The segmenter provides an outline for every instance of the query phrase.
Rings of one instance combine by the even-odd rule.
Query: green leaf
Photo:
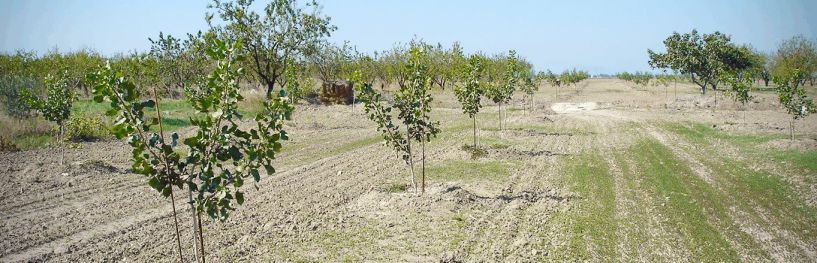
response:
[[[235,194],[235,198],[238,204],[240,205],[244,203],[244,196],[242,192],[236,191]]]

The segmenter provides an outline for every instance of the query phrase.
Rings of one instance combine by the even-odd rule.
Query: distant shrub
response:
[[[105,124],[100,119],[96,118],[80,116],[71,116],[65,123],[65,138],[67,141],[78,142],[99,140],[110,135],[109,131]]]
[[[15,76],[4,76],[0,78],[0,103],[2,103],[3,109],[7,115],[18,119],[27,118],[33,116],[32,110],[26,103],[21,94],[22,90],[30,90],[38,86],[35,78]]]
[[[3,137],[0,137],[0,152],[14,152],[19,151],[19,148],[15,145],[9,140]]]

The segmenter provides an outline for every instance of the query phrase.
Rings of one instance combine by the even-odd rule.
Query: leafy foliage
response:
[[[732,43],[730,37],[717,31],[711,34],[699,35],[696,29],[689,33],[681,34],[675,32],[664,41],[667,53],[657,53],[648,49],[649,63],[653,68],[667,68],[678,71],[682,74],[689,74],[692,81],[701,87],[701,91],[704,95],[708,87],[716,89],[724,74],[734,73],[751,67],[749,53]]]
[[[59,125],[62,126],[65,120],[67,120],[70,114],[70,109],[75,95],[69,90],[66,75],[60,75],[58,76],[49,76],[45,78],[46,92],[46,99],[41,99],[31,94],[30,90],[22,90],[22,96],[25,100],[29,108],[35,110],[43,116],[46,120],[54,122]]]
[[[64,139],[70,141],[77,142],[97,140],[111,135],[110,133],[105,125],[99,118],[88,116],[76,116],[72,115],[64,124]]]
[[[140,100],[141,94],[134,84],[126,79],[120,71],[111,70],[110,64],[100,68],[97,73],[88,76],[94,84],[95,101],[100,102],[107,99],[113,108],[106,113],[116,119],[111,131],[119,138],[127,138],[132,148],[133,171],[147,177],[149,185],[166,196],[171,195],[173,186],[197,192],[196,202],[198,210],[205,212],[212,218],[226,220],[236,205],[244,203],[244,194],[239,190],[247,178],[252,178],[256,182],[260,180],[259,169],[263,167],[269,174],[274,173],[272,161],[281,148],[281,141],[288,138],[283,128],[283,121],[290,119],[292,109],[283,90],[277,99],[265,102],[264,111],[256,116],[256,129],[242,130],[237,123],[242,117],[236,105],[243,99],[239,93],[238,80],[244,70],[238,66],[242,58],[238,55],[241,45],[237,43],[227,43],[211,36],[207,39],[207,56],[218,62],[212,73],[208,75],[202,85],[188,88],[189,99],[194,108],[202,117],[190,119],[197,129],[195,135],[183,141],[188,148],[188,154],[184,159],[176,149],[180,135],[174,133],[166,139],[160,127],[160,133],[150,132],[150,127],[160,123],[159,109],[156,116],[148,119],[143,111],[159,106],[154,100]]]
[[[462,106],[463,113],[468,114],[469,118],[474,118],[479,111],[481,106],[480,102],[484,89],[480,82],[483,72],[481,57],[473,55],[469,57],[466,71],[467,75],[464,77],[465,81],[462,86],[455,88],[455,93],[458,100]]]
[[[210,6],[226,24],[218,25],[212,23],[213,14],[208,14],[208,22],[214,30],[230,39],[235,39],[243,42],[243,51],[250,56],[249,67],[254,73],[257,79],[267,85],[267,96],[272,95],[274,86],[284,73],[287,61],[291,59],[297,59],[299,55],[308,56],[314,53],[323,38],[330,35],[336,28],[330,24],[330,18],[321,16],[317,2],[313,0],[304,4],[305,8],[296,0],[277,0],[268,2],[260,15],[250,8],[254,1],[250,0],[241,0],[226,2],[219,0],[214,0]]]
[[[648,85],[649,81],[653,78],[652,74],[648,72],[640,72],[636,71],[638,72],[632,73],[624,72],[616,74],[617,78],[622,80],[634,83],[635,85],[644,87]]]
[[[476,121],[476,115],[479,111],[481,106],[481,99],[484,89],[480,82],[482,78],[483,71],[481,59],[479,56],[472,55],[468,60],[467,69],[467,76],[465,76],[465,84],[454,89],[455,93],[458,100],[462,106],[463,112],[473,119],[474,127],[473,125],[474,133],[474,143],[473,147],[477,148]]]
[[[381,95],[373,90],[371,83],[366,83],[362,81],[361,73],[357,72],[353,75],[353,82],[364,83],[358,90],[358,100],[365,104],[364,109],[369,118],[378,125],[378,130],[382,132],[386,143],[392,146],[410,168],[412,172],[412,182],[417,192],[417,186],[413,166],[413,159],[411,141],[425,142],[429,141],[439,133],[439,122],[432,121],[430,117],[432,97],[429,91],[431,82],[427,74],[427,67],[423,64],[425,51],[422,47],[415,47],[410,50],[408,60],[405,65],[405,82],[394,96],[394,106],[384,106],[381,101]],[[397,116],[406,128],[404,135],[393,121],[391,112],[394,107],[398,110]]]
[[[798,70],[796,70],[786,75],[779,75],[775,76],[774,81],[777,85],[778,96],[781,103],[790,115],[795,119],[803,118],[812,113],[815,113],[815,106],[812,98],[807,96],[801,84],[804,78],[805,73]]]
[[[15,75],[9,75],[5,76],[0,76],[0,102],[4,107],[5,112],[10,116],[17,118],[26,118],[32,116],[32,110],[26,102],[26,99],[23,94],[27,90],[32,90],[40,85],[34,77]]]

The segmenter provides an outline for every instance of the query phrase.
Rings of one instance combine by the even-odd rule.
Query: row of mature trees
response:
[[[695,30],[684,34],[674,33],[664,41],[666,53],[657,53],[648,49],[650,65],[654,68],[669,69],[689,76],[691,81],[699,86],[703,95],[710,88],[714,90],[725,89],[736,100],[744,104],[751,100],[752,85],[756,78],[761,78],[767,86],[770,81],[775,83],[780,103],[792,117],[790,123],[790,136],[794,139],[793,122],[817,111],[812,98],[808,97],[803,87],[808,80],[812,85],[817,75],[817,43],[802,36],[796,36],[781,43],[774,56],[764,56],[745,45],[733,44],[729,36],[719,32],[701,35]],[[649,80],[649,75],[638,77]]]

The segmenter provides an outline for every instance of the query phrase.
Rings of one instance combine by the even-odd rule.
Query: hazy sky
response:
[[[783,40],[798,34],[817,39],[817,0],[767,1],[716,1],[696,0],[674,1],[521,1],[365,0],[321,0],[324,14],[329,15],[338,29],[330,38],[335,42],[347,41],[366,52],[388,49],[396,42],[407,42],[415,36],[428,42],[448,44],[458,40],[468,52],[478,50],[494,53],[515,49],[541,70],[548,69],[559,71],[568,68],[586,69],[594,73],[612,73],[620,71],[648,70],[646,49],[661,49],[663,40],[674,31],[687,32],[694,28],[707,33],[717,30],[731,35],[734,42],[750,44],[762,51],[772,51]],[[208,1],[152,0],[128,1],[106,0],[0,0],[0,52],[13,52],[19,49],[33,50],[42,53],[55,47],[65,51],[91,47],[105,54],[149,48],[148,37],[154,37],[161,31],[179,36],[207,28],[203,18]]]

